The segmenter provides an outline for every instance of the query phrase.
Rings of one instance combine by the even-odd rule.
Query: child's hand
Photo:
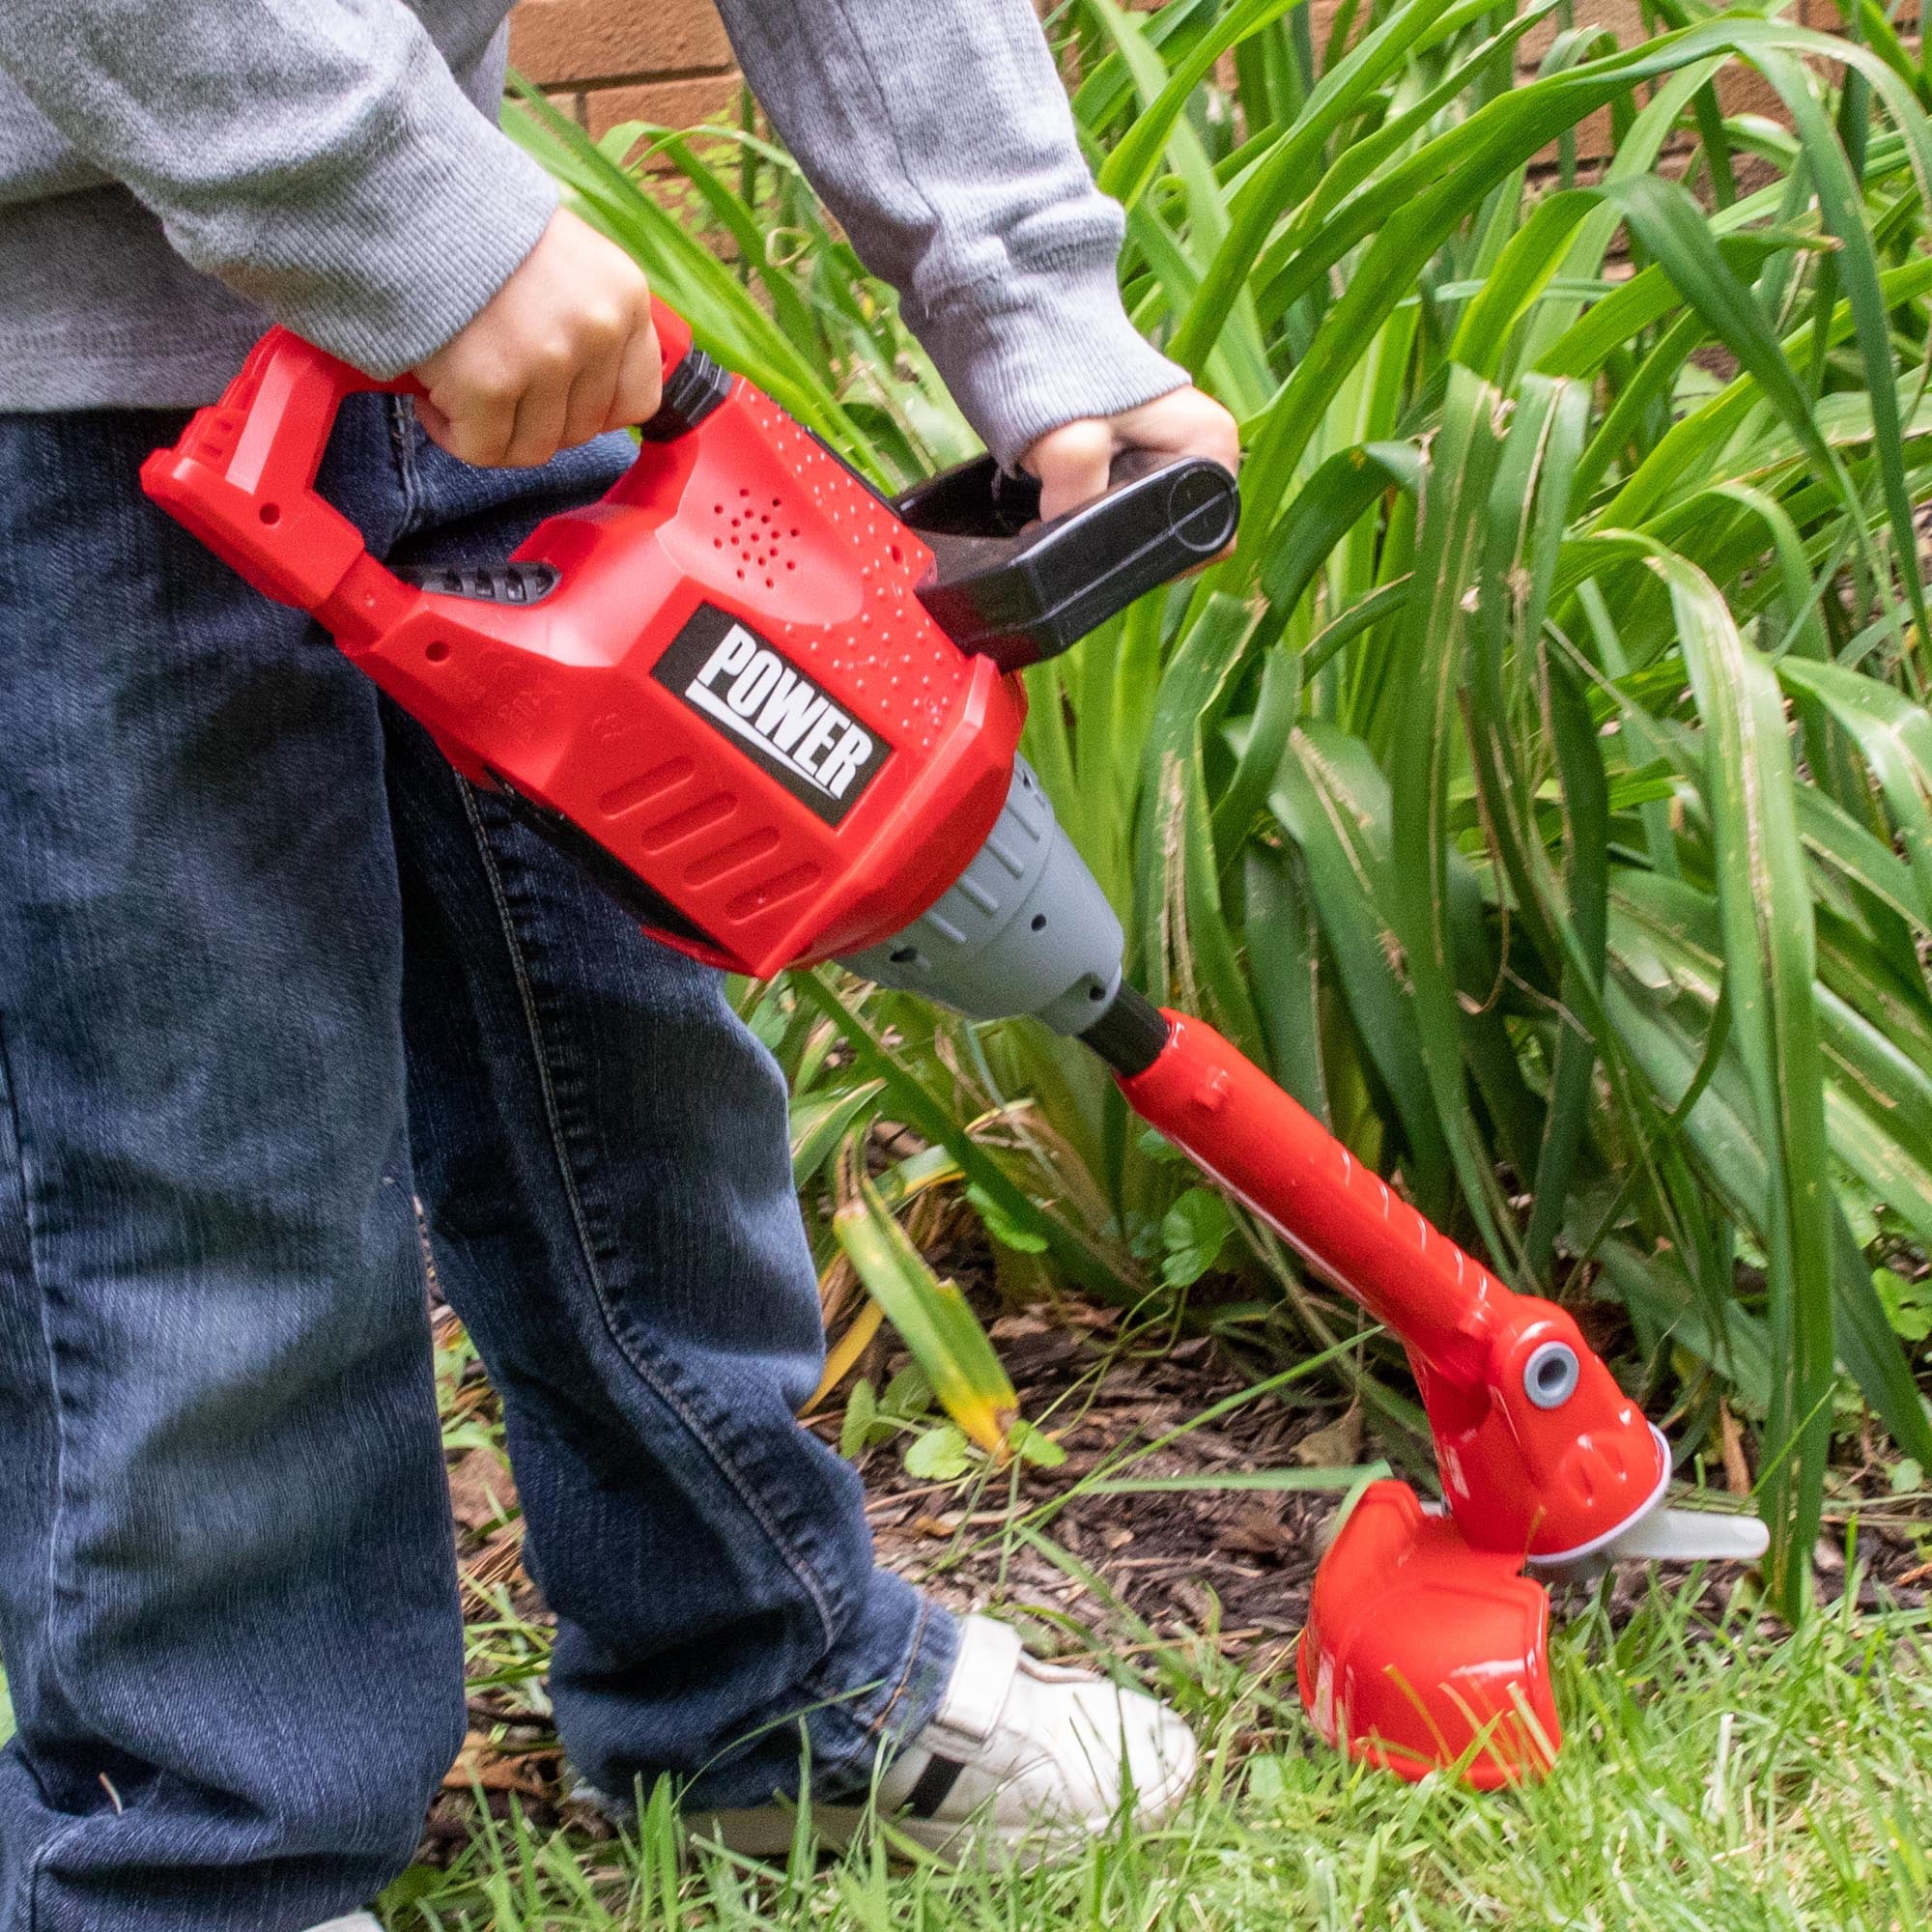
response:
[[[1040,516],[1045,521],[1076,508],[1107,488],[1111,465],[1116,457],[1133,449],[1212,459],[1234,473],[1239,466],[1239,442],[1236,422],[1222,406],[1196,388],[1187,386],[1111,417],[1082,418],[1058,427],[1037,439],[1020,461],[1041,482]]]
[[[429,436],[462,461],[480,466],[534,467],[606,430],[643,422],[659,408],[662,370],[644,275],[627,254],[568,211],[556,212],[531,252],[483,310],[414,371],[430,393],[416,408]]]

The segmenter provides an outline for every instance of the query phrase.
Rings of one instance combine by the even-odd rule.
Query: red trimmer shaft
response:
[[[1459,1530],[1476,1548],[1551,1564],[1575,1561],[1598,1548],[1657,1503],[1668,1475],[1668,1458],[1658,1435],[1590,1350],[1571,1315],[1551,1302],[1516,1293],[1428,1222],[1217,1033],[1197,1018],[1170,1012],[1168,1042],[1151,1065],[1119,1083],[1133,1109],[1190,1153],[1318,1269],[1388,1326],[1407,1350],[1435,1435],[1445,1495]]]

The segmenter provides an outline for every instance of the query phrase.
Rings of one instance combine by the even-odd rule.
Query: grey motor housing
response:
[[[928,911],[887,940],[842,960],[852,971],[889,986],[921,994],[980,1021],[1028,1013],[1061,1036],[1080,1036],[1109,1011],[1121,988],[1123,929],[1090,870],[1060,826],[1037,777],[1017,758],[1001,816],[963,873]]]

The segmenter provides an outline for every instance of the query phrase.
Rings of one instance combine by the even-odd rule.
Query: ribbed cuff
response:
[[[262,218],[243,262],[227,268],[222,277],[311,341],[372,375],[387,378],[412,367],[449,340],[488,302],[533,248],[559,203],[559,190],[548,175],[472,104],[426,40],[397,95],[396,116],[376,145],[327,183],[295,179]]]
[[[907,316],[966,416],[1003,466],[1010,469],[1044,432],[1077,418],[1116,414],[1189,384],[1189,374],[1155,350],[1135,328],[1122,308],[1111,254],[1106,262],[1025,270],[952,297],[930,311]]]

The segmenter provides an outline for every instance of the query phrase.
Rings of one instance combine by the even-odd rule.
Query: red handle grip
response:
[[[197,412],[176,445],[154,452],[142,469],[146,493],[264,593],[313,613],[352,644],[395,617],[397,602],[414,593],[372,559],[355,524],[316,494],[314,480],[344,398],[357,392],[422,393],[413,376],[380,382],[279,327],[264,334],[218,403]],[[654,297],[653,317],[667,372],[676,367],[693,348],[689,326]]]

